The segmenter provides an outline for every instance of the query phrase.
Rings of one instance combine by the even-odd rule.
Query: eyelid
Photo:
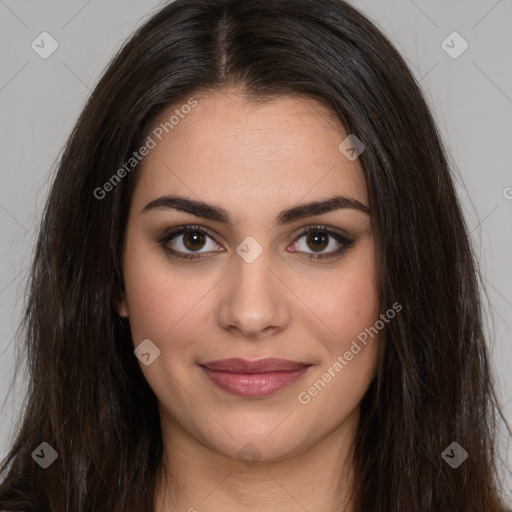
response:
[[[219,241],[216,239],[217,235],[212,231],[210,229],[200,225],[188,224],[186,225],[182,225],[172,228],[165,230],[162,235],[158,237],[157,242],[160,243],[164,243],[169,240],[182,234],[191,231],[196,231],[203,232],[213,239],[216,243],[220,245]]]
[[[336,234],[350,241],[352,240],[352,237],[343,229],[332,226],[326,224],[322,224],[316,223],[318,224],[311,224],[294,230],[295,236],[299,237],[303,235],[309,231],[314,231],[315,229],[319,231],[323,231]]]

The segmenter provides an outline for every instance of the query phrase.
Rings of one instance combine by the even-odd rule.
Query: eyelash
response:
[[[173,239],[180,235],[191,232],[198,232],[207,235],[219,245],[220,245],[213,234],[201,226],[195,225],[186,225],[166,231],[157,241],[164,249],[170,255],[175,258],[186,260],[198,260],[208,256],[198,256],[194,253],[190,254],[183,254],[179,251],[170,248],[167,244]],[[313,260],[319,260],[330,259],[341,255],[344,251],[352,246],[354,242],[346,237],[337,232],[330,229],[324,225],[307,226],[296,238],[294,244],[304,236],[312,233],[323,232],[332,237],[342,246],[334,252],[323,254],[306,253],[308,259]]]

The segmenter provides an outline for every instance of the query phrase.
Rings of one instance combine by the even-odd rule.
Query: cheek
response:
[[[197,276],[197,272],[172,264],[164,252],[150,243],[142,242],[134,238],[132,242],[128,237],[124,265],[124,275],[130,325],[135,346],[144,339],[149,338],[163,350],[172,342],[173,348],[180,344],[186,344],[187,336],[198,330],[198,326],[204,324],[204,310],[207,304],[207,293],[215,285],[216,279],[207,273]]]
[[[323,398],[328,402],[332,400],[340,400],[348,410],[357,405],[362,398],[375,374],[378,358],[379,330],[374,329],[380,315],[373,247],[369,244],[367,251],[361,252],[359,259],[344,276],[342,282],[338,283],[339,296],[337,313],[333,310],[331,320],[332,328],[338,335],[329,347],[330,359],[324,369],[328,374],[323,373],[322,380],[325,384],[327,380],[330,389]]]
[[[375,375],[378,360],[379,334],[374,328],[379,316],[378,297],[373,272],[359,273],[354,270],[353,274],[348,272],[336,282],[332,284],[329,306],[323,309],[322,321],[329,326],[329,337],[324,339],[325,352],[321,365],[302,387],[297,401],[316,419],[312,421],[319,430],[339,423],[356,409]]]
[[[127,279],[126,288],[129,305],[129,319],[135,343],[137,343],[137,339],[150,338],[162,346],[167,339],[174,338],[174,334],[186,324],[192,323],[197,326],[194,319],[200,310],[200,301],[205,292],[202,285],[191,287],[191,282],[175,277],[171,279],[168,275],[162,275],[154,269],[142,270],[138,269]]]
[[[155,342],[161,338],[163,333],[169,330],[177,319],[179,302],[176,291],[177,286],[172,285],[166,277],[162,263],[158,260],[154,245],[150,242],[144,241],[134,228],[128,229],[123,268],[130,326],[135,345],[147,337]]]
[[[311,320],[328,327],[326,342],[330,351],[346,351],[353,340],[367,328],[373,325],[379,317],[379,311],[378,288],[376,278],[375,261],[372,242],[368,241],[360,246],[357,252],[352,253],[343,263],[337,271],[332,273],[323,282],[323,286],[305,291],[304,300],[317,315]]]
[[[367,274],[359,273],[356,275],[348,276],[342,285],[339,289],[340,297],[338,301],[337,313],[332,318],[333,330],[339,333],[343,333],[343,340],[345,341],[340,348],[343,348],[348,338],[352,339],[356,339],[359,334],[375,323],[379,316],[379,306],[376,285],[369,269]]]

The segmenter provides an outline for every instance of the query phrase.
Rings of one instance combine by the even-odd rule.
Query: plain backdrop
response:
[[[48,189],[50,174],[81,109],[109,60],[135,28],[166,2],[152,0],[87,0],[0,0],[0,312],[0,457],[6,453],[15,428],[15,420],[23,405],[23,379],[9,392],[17,354],[15,333],[23,306],[25,281],[40,217]],[[492,357],[506,416],[512,423],[512,376],[509,370],[512,362],[511,326],[512,310],[512,276],[510,258],[512,251],[512,46],[512,0],[366,0],[351,2],[377,24],[392,41],[405,58],[425,93],[449,152],[475,249],[480,261],[491,304],[490,310],[486,312]],[[32,46],[45,37],[45,52],[58,43],[57,50],[45,59]],[[508,437],[503,434],[501,454],[511,462]]]

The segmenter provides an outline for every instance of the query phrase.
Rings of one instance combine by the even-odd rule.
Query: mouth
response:
[[[309,369],[312,365],[308,363],[273,358],[269,358],[253,361],[234,358],[207,362],[199,365],[204,372],[217,387],[234,395],[246,397],[263,397],[274,393],[298,381]]]

